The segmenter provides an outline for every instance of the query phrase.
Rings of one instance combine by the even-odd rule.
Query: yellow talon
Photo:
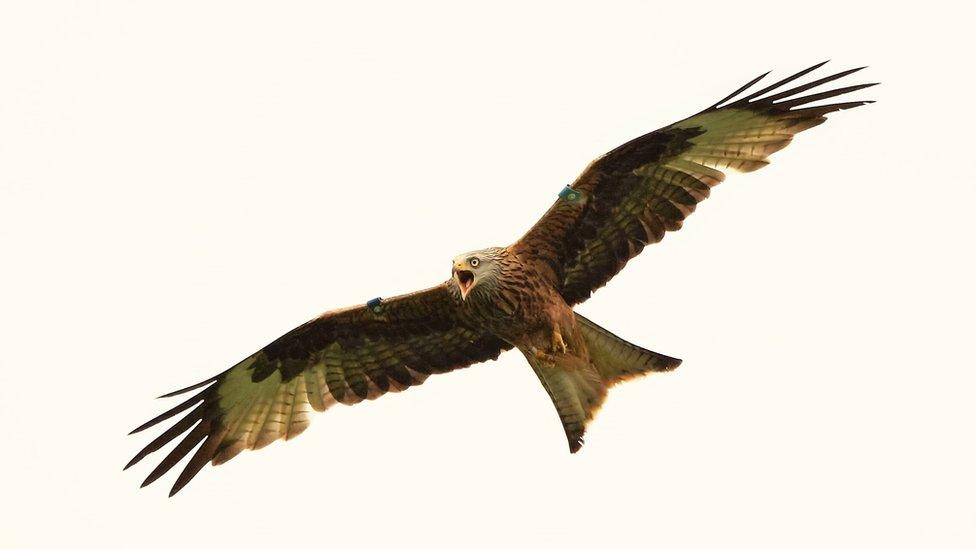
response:
[[[564,354],[569,350],[559,331],[555,329],[552,334],[552,347],[554,351],[557,350]]]

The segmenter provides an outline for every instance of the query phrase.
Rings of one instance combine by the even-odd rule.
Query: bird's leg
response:
[[[562,353],[565,353],[569,350],[564,340],[558,327],[555,327],[552,332],[551,342],[551,346],[553,351],[558,351]]]
[[[538,348],[539,347],[531,346],[530,351],[537,361],[541,364],[551,366],[555,365],[555,356],[551,353]]]
[[[555,366],[560,360],[559,355],[568,353],[568,347],[561,333],[560,327],[554,326],[549,333],[547,342],[545,333],[539,334],[533,344],[527,346],[528,352],[541,364],[549,366]]]

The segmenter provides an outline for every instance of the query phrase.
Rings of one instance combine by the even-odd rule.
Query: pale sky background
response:
[[[5,548],[114,547],[584,547],[753,548],[976,547],[976,360],[974,356],[974,209],[972,14],[961,2],[927,2],[909,9],[881,2],[615,3],[435,3],[199,2],[2,2],[0,8],[0,326],[4,380],[0,385],[0,545]],[[879,103],[833,115],[828,123],[802,135],[761,172],[730,177],[680,230],[649,249],[579,311],[635,343],[685,359],[681,369],[614,388],[579,454],[570,456],[552,404],[520,354],[440,377],[407,392],[317,415],[303,436],[204,470],[177,498],[165,497],[175,474],[139,491],[157,456],[124,473],[120,469],[158,430],[127,438],[130,429],[174,404],[153,397],[211,376],[319,312],[444,281],[456,253],[517,239],[591,159],[635,136],[695,113],[766,69],[781,77],[830,57],[824,72],[871,65],[842,83],[884,82],[856,96]]]

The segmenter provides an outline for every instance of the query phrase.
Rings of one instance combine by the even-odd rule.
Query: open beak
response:
[[[462,299],[465,299],[474,285],[475,279],[473,272],[465,269],[459,269],[456,265],[452,270],[452,274],[456,281],[460,289]]]

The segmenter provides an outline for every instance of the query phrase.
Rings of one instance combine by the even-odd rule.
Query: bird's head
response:
[[[488,248],[461,254],[453,259],[452,278],[459,288],[462,299],[466,299],[476,287],[488,287],[492,286],[501,272],[501,259],[504,249],[500,248]]]

